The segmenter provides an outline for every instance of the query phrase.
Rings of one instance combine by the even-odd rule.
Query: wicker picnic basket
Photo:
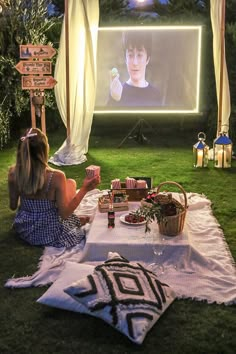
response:
[[[171,202],[175,204],[177,212],[177,214],[172,216],[166,216],[163,220],[159,222],[159,230],[161,234],[169,236],[175,236],[182,232],[184,226],[187,209],[187,198],[186,193],[182,186],[180,185],[176,182],[171,181],[167,181],[159,184],[156,190],[157,194],[158,195],[154,198],[157,200],[162,204],[167,204]],[[184,198],[184,204],[182,204],[174,198],[173,198],[171,193],[161,193],[160,191],[161,187],[162,187],[167,184],[168,184],[176,186],[180,189],[183,194]]]

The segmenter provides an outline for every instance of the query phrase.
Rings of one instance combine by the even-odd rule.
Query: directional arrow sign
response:
[[[56,50],[52,47],[48,45],[35,45],[30,44],[26,45],[20,45],[20,58],[28,59],[33,58],[47,58],[51,59],[56,53]]]
[[[58,82],[51,76],[23,76],[21,77],[22,81],[22,89],[28,90],[33,89],[52,89],[55,85]]]
[[[21,61],[14,67],[22,74],[51,74],[51,62],[49,61],[33,61],[27,60],[29,61]]]

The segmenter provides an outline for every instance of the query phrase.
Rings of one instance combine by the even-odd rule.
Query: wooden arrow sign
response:
[[[28,90],[35,89],[51,89],[56,85],[57,81],[51,76],[23,76],[21,77],[22,81],[22,89]]]
[[[29,61],[21,61],[14,67],[22,74],[51,74],[51,62],[49,61],[33,61],[27,60]]]
[[[29,44],[27,45],[20,45],[20,58],[24,59],[39,58],[45,59],[47,58],[51,59],[56,53],[56,50],[52,47],[48,45],[35,45]]]

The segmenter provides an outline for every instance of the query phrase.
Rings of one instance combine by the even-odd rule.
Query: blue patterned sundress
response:
[[[80,243],[85,238],[86,232],[81,227],[80,219],[74,214],[66,219],[63,219],[59,216],[57,207],[55,201],[44,199],[32,199],[21,197],[20,206],[16,214],[13,225],[14,228],[21,238],[32,245],[50,246],[57,247],[72,247]],[[53,172],[51,173],[47,190],[48,192]]]

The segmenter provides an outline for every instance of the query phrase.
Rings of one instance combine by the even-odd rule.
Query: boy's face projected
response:
[[[126,63],[128,72],[130,76],[131,81],[136,85],[145,81],[145,77],[146,67],[150,59],[147,55],[146,49],[144,47],[138,48],[128,47],[130,48],[126,50]]]

